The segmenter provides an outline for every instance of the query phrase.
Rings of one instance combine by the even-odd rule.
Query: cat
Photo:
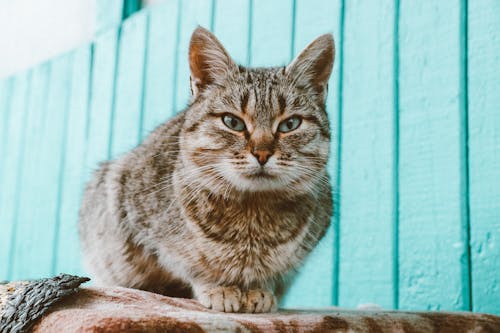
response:
[[[85,265],[97,285],[116,285],[146,290],[171,296],[194,297],[204,306],[217,311],[234,312],[274,312],[291,276],[327,231],[332,213],[332,194],[326,167],[329,153],[330,131],[325,105],[327,86],[334,62],[334,44],[332,35],[326,34],[319,37],[306,47],[288,66],[269,68],[247,68],[237,65],[214,35],[201,26],[192,33],[189,50],[192,98],[187,108],[157,128],[136,148],[115,160],[102,163],[85,189],[80,211],[79,231]]]

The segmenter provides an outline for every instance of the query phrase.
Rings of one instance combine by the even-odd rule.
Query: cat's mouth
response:
[[[277,177],[263,169],[259,169],[258,171],[252,173],[246,174],[243,175],[246,177],[252,179],[273,179]]]

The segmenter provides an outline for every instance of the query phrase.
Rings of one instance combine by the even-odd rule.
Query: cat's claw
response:
[[[217,287],[203,292],[199,295],[198,299],[201,304],[206,307],[213,310],[223,312],[239,312],[241,303],[242,293],[240,289],[236,287]]]
[[[242,307],[241,312],[252,313],[262,313],[273,312],[277,310],[277,300],[275,296],[271,292],[263,290],[257,289],[247,291],[242,297]]]

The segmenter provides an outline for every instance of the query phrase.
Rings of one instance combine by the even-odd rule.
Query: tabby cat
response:
[[[213,34],[199,26],[192,34],[189,51],[192,98],[188,107],[172,119],[155,129],[141,145],[115,160],[103,162],[86,188],[80,212],[79,232],[86,266],[97,285],[116,285],[147,290],[172,296],[193,297],[210,309],[228,312],[268,312],[274,310],[285,289],[289,277],[323,236],[329,225],[332,212],[332,195],[326,168],[329,152],[330,132],[325,105],[327,86],[334,60],[334,44],[331,34],[322,35],[313,42],[287,66],[270,68],[245,68],[236,64]]]

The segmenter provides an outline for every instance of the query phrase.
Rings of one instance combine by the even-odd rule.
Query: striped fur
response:
[[[193,33],[190,50],[192,100],[188,108],[158,128],[139,146],[118,159],[103,163],[86,189],[80,212],[80,235],[86,266],[98,284],[138,288],[175,296],[194,297],[207,307],[226,312],[267,312],[273,310],[286,287],[286,281],[326,232],[332,212],[332,198],[328,175],[325,168],[328,158],[330,131],[325,107],[326,85],[332,69],[334,50],[331,35],[323,35],[310,44],[288,67],[250,69],[236,65],[216,38],[205,29],[199,28]],[[280,123],[293,116],[301,120],[299,127],[289,132],[280,131]],[[240,131],[232,129],[223,121],[227,115],[241,119],[246,128]]]

